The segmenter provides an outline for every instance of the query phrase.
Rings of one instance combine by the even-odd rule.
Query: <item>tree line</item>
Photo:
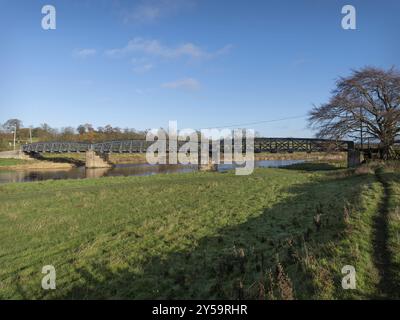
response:
[[[51,127],[51,126],[45,123],[35,127],[25,127],[20,119],[9,119],[0,126],[0,149],[5,150],[13,148],[14,138],[14,133],[15,131],[16,144],[19,145],[32,142],[41,141],[65,141],[88,142],[92,143],[110,140],[125,140],[133,139],[140,140],[145,139],[147,130],[142,131],[131,128],[126,128],[122,129],[118,127],[114,127],[110,125],[94,128],[93,125],[86,123],[75,128],[70,126],[59,129]]]

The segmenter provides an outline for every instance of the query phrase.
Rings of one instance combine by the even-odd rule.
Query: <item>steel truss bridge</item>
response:
[[[150,145],[154,144],[154,141],[136,140],[123,140],[119,141],[111,141],[96,143],[74,142],[40,142],[28,144],[22,146],[22,151],[29,154],[38,153],[67,153],[86,152],[92,150],[99,154],[116,153],[145,153]],[[254,149],[255,153],[266,152],[274,153],[311,152],[336,151],[342,151],[346,152],[350,150],[354,150],[354,142],[350,141],[339,141],[320,139],[296,138],[254,138]],[[220,151],[224,152],[224,140],[220,140]],[[188,141],[178,141],[178,149],[186,143]],[[244,139],[242,145],[244,152],[246,149],[246,142]],[[212,143],[210,142],[210,150],[212,150]],[[168,149],[168,140],[167,143],[167,151]]]

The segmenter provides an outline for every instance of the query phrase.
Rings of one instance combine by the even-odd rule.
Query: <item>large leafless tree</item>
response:
[[[350,76],[339,78],[336,84],[336,88],[333,92],[329,102],[313,108],[309,114],[309,121],[310,127],[317,130],[317,136],[323,138],[337,139],[350,138],[359,138],[362,132],[365,137],[373,138],[379,141],[383,151],[381,155],[385,159],[393,157],[394,153],[393,148],[396,138],[400,132],[400,74],[398,70],[394,68],[387,70],[371,67],[366,67],[359,70],[354,70]]]

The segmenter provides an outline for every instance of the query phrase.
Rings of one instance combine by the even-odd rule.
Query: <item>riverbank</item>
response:
[[[255,160],[296,160],[319,161],[347,161],[347,153],[343,152],[315,152],[311,153],[303,152],[296,152],[292,153],[255,153]],[[129,164],[127,163],[136,164],[142,164],[147,163],[146,154],[125,154],[113,153],[109,155],[109,161],[114,164]],[[46,153],[42,156],[47,159],[59,158],[72,159],[81,161],[85,161],[85,154],[83,153],[52,154],[46,154]]]
[[[384,188],[371,170],[335,169],[320,172],[321,164],[314,164],[314,168],[258,169],[250,176],[236,176],[231,173],[194,173],[163,175],[144,177],[123,177],[77,180],[50,181],[22,184],[13,183],[0,186],[0,240],[2,244],[0,251],[0,297],[5,298],[68,298],[77,299],[100,298],[130,298],[134,299],[155,298],[173,299],[216,298],[235,299],[239,298],[258,299],[355,299],[379,296],[379,269],[374,262],[374,219],[378,213]],[[57,290],[43,291],[40,286],[42,265],[55,265],[57,276]],[[357,290],[343,290],[341,284],[341,268],[346,265],[355,265],[357,274]]]
[[[63,170],[68,170],[74,167],[74,165],[70,163],[60,163],[48,161],[31,160],[9,159],[0,159],[0,170],[16,171],[31,170],[56,170],[54,169]]]

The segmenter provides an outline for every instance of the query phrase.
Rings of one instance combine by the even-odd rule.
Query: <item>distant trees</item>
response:
[[[22,121],[18,119],[8,119],[4,124],[0,125],[0,150],[4,150],[10,148],[11,142],[14,138],[14,130],[16,133],[16,137],[18,140],[21,136],[21,133]]]
[[[85,129],[84,125],[79,125],[77,128],[78,133],[81,135],[83,135],[86,131],[86,127]]]
[[[94,142],[113,140],[145,139],[146,135],[146,131],[140,131],[129,128],[122,129],[118,127],[112,127],[111,125],[107,125],[104,127],[98,127],[96,131],[92,125],[88,123],[80,125],[76,128],[70,126],[59,129],[52,128],[48,123],[44,123],[37,127],[25,128],[21,120],[17,119],[10,119],[0,126],[0,150],[6,150],[11,148],[10,144],[13,140],[13,132],[16,126],[17,130],[17,144],[24,144],[30,142],[30,137],[32,136],[33,141],[71,141]]]
[[[113,127],[109,124],[103,127],[99,127],[95,130],[91,124],[78,125],[77,130],[79,134],[79,140],[83,141],[100,141],[111,140],[134,139],[145,139],[146,131],[139,131],[134,129],[128,128],[122,129],[118,127]]]
[[[313,108],[309,114],[309,123],[310,127],[317,130],[317,136],[322,138],[339,139],[347,137],[354,138],[360,137],[362,132],[364,137],[370,137],[379,140],[382,146],[382,158],[388,159],[394,156],[393,146],[396,138],[400,132],[400,75],[399,71],[393,68],[386,70],[370,67],[366,67],[359,70],[354,70],[349,77],[341,77],[337,82],[329,102]]]
[[[79,125],[77,128],[78,133],[81,135],[85,134],[86,133],[93,132],[94,130],[92,124],[87,123],[85,124]]]
[[[22,121],[18,119],[9,119],[3,124],[3,128],[10,131],[15,129],[15,127],[18,131],[22,126]]]
[[[52,140],[58,135],[58,131],[55,129],[54,129],[47,124],[45,122],[38,127],[32,128],[32,137],[36,139],[35,140],[47,141]]]
[[[65,141],[73,141],[76,134],[76,130],[72,127],[63,127],[65,128],[61,128],[60,133],[60,140]]]
[[[3,129],[8,133],[13,133],[16,129],[17,137],[19,137],[20,131],[21,126],[22,128],[22,121],[18,119],[9,119],[2,125]]]

